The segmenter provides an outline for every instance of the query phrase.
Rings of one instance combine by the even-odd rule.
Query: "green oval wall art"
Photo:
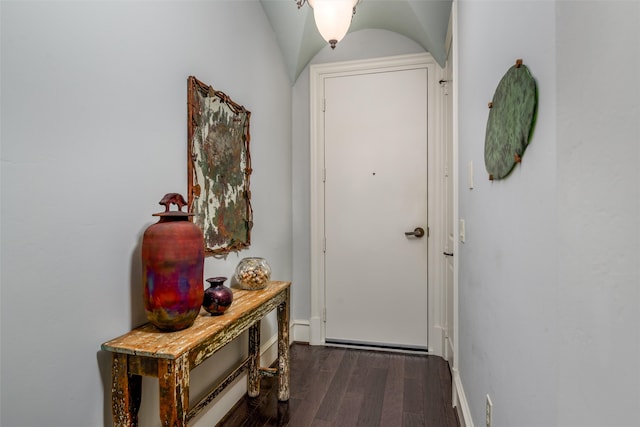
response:
[[[485,165],[490,180],[506,178],[513,169],[516,163],[520,162],[532,134],[537,112],[537,93],[536,84],[527,67],[518,59],[515,65],[508,70],[499,83],[494,94],[493,100],[489,104],[490,111],[487,123],[485,142]]]

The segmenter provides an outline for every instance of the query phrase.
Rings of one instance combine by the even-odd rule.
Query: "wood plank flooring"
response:
[[[447,363],[441,357],[376,351],[294,344],[291,348],[291,377],[289,402],[277,402],[277,383],[275,378],[264,378],[261,383],[261,395],[255,398],[244,397],[225,417],[217,426],[221,427],[265,427],[269,426],[312,427],[413,427],[421,426],[438,427],[459,427],[455,411],[451,406],[451,377]]]

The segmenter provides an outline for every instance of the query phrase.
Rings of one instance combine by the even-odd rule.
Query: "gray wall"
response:
[[[1,2],[2,97],[1,328],[1,425],[8,427],[80,427],[110,425],[110,356],[100,351],[100,344],[145,321],[141,297],[140,240],[144,229],[157,220],[150,215],[162,208],[157,203],[166,192],[187,193],[186,99],[189,74],[225,92],[252,112],[252,190],[255,221],[251,249],[222,259],[206,259],[205,276],[230,275],[241,256],[264,255],[272,266],[274,279],[291,280],[291,87],[273,32],[258,2],[233,1],[185,2]],[[194,398],[209,383],[205,375],[215,377],[245,352],[245,343],[230,346],[211,362],[192,371]],[[157,380],[145,380],[141,425],[157,425]],[[237,391],[194,424],[210,426],[242,392],[242,381]],[[275,332],[275,319],[271,316],[264,326],[265,340]]]
[[[1,426],[79,427],[109,425],[109,356],[99,351],[99,344],[145,321],[140,293],[139,243],[162,194],[172,191],[186,192],[186,77],[192,74],[222,90],[252,111],[252,187],[256,222],[251,249],[240,255],[266,255],[277,279],[294,279],[292,319],[309,318],[308,155],[308,74],[305,70],[292,89],[264,12],[257,2],[4,2],[0,2],[1,28],[1,308]],[[460,1],[459,5],[459,167],[464,172],[473,160],[476,188],[460,188],[460,216],[467,221],[467,243],[460,245],[460,373],[475,425],[484,425],[484,395],[489,392],[494,402],[494,425],[636,426],[635,407],[640,398],[640,310],[640,264],[639,87],[637,82],[640,9],[639,2]],[[540,100],[537,130],[520,166],[504,181],[489,183],[483,172],[483,145],[488,103],[502,74],[520,57],[538,80]],[[419,52],[419,46],[402,37],[376,29],[350,33],[335,52],[322,50],[314,63]],[[193,373],[194,393],[243,354],[244,345],[233,345]],[[153,425],[158,407],[154,381],[145,381],[142,425]],[[242,385],[223,397],[196,425],[212,425],[242,391]],[[206,275],[231,275],[239,256],[233,255],[226,260],[207,259]],[[264,336],[273,335],[275,325],[270,317]]]
[[[639,426],[637,411],[640,396],[640,240],[640,73],[640,1],[565,2],[556,5],[557,63],[557,130],[556,134],[558,247],[557,318],[558,349],[556,362],[558,367],[557,390],[558,425],[587,426]]]
[[[640,2],[459,1],[459,168],[460,172],[459,214],[466,221],[467,241],[459,247],[459,369],[475,426],[484,425],[485,394],[492,395],[494,426],[638,426],[635,406],[640,399],[640,363],[637,358],[640,334],[639,263],[640,176],[638,172],[639,150],[639,85],[637,79],[640,36]],[[535,133],[521,163],[506,180],[489,182],[484,168],[483,149],[488,104],[500,79],[517,58],[522,58],[537,80],[539,92],[538,118]],[[475,189],[465,188],[468,162],[474,161]]]

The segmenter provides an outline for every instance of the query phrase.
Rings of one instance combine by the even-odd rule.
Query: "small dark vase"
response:
[[[203,304],[202,304],[205,310],[213,315],[219,315],[223,314],[233,301],[233,294],[232,290],[224,285],[224,282],[228,279],[225,277],[214,277],[205,280],[212,285],[204,291]]]

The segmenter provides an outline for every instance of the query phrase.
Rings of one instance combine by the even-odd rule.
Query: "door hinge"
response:
[[[323,168],[322,173],[322,181],[323,183],[326,182],[326,168]]]
[[[322,247],[323,253],[326,253],[326,237],[323,238]]]
[[[326,323],[326,308],[327,307],[323,308],[322,317],[322,321]]]
[[[325,112],[326,112],[326,98],[323,98],[322,103],[322,111]]]

